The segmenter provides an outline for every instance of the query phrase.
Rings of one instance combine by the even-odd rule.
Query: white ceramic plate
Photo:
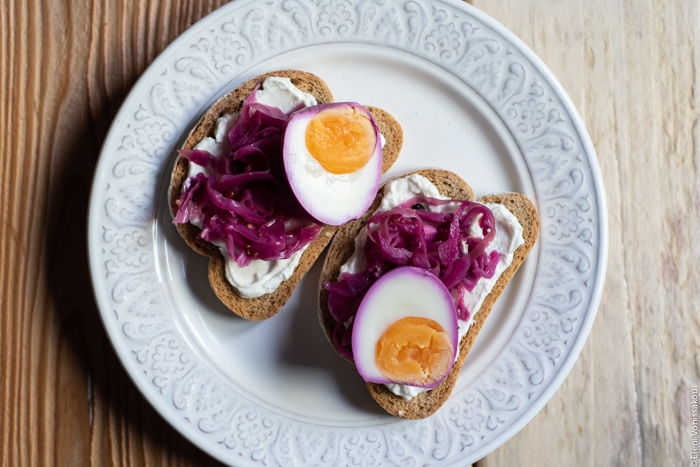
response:
[[[465,465],[482,457],[506,441],[541,409],[571,368],[592,325],[601,292],[607,253],[607,223],[603,187],[594,151],[580,119],[564,91],[539,59],[506,29],[468,5],[457,1],[353,0],[238,0],[209,15],[182,35],[155,60],[131,91],[110,129],[94,176],[89,213],[89,252],[93,287],[104,325],[118,355],[139,389],[160,414],[193,443],[223,462],[234,465]],[[186,133],[208,107],[227,90],[260,73],[285,68],[313,71],[328,83],[337,101],[350,100],[385,108],[401,122],[405,136],[404,150],[387,177],[426,166],[452,170],[469,182],[478,195],[506,191],[522,191],[536,203],[541,217],[541,236],[535,249],[492,312],[464,367],[451,398],[434,416],[418,422],[389,417],[372,401],[355,370],[335,356],[318,325],[316,299],[320,260],[304,279],[283,311],[264,323],[251,323],[235,317],[218,302],[206,281],[207,259],[192,252],[172,227],[165,194],[175,151]]]

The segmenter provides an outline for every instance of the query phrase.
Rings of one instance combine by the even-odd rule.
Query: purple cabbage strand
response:
[[[223,157],[217,157],[204,150],[182,150],[178,152],[192,163],[204,167],[210,176],[199,173],[185,181],[179,200],[179,206],[173,223],[185,223],[195,219],[201,222],[200,238],[210,242],[219,241],[224,242],[229,253],[242,268],[254,259],[267,260],[286,259],[317,238],[322,226],[311,221],[295,200],[287,184],[282,163],[282,138],[290,116],[276,107],[266,106],[255,101],[256,88],[244,102],[237,121],[228,134],[231,147],[229,154]],[[296,219],[287,226],[287,221]]]
[[[501,256],[497,251],[485,252],[496,234],[494,217],[490,209],[483,204],[465,201],[440,200],[423,196],[417,196],[386,212],[376,212],[367,223],[367,240],[363,252],[366,262],[365,269],[356,274],[344,273],[339,281],[324,283],[324,288],[329,291],[328,303],[329,311],[337,323],[332,334],[333,343],[342,356],[352,359],[351,338],[354,317],[364,296],[374,282],[394,268],[409,265],[428,270],[440,279],[459,298],[457,306],[458,318],[465,321],[469,319],[471,313],[463,303],[464,295],[472,291],[480,278],[492,278]],[[423,205],[439,206],[453,202],[461,203],[454,214],[443,212],[430,212],[424,209]],[[468,236],[473,222],[477,222],[482,236]]]

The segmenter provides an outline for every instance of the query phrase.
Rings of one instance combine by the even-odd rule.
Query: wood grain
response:
[[[479,463],[480,467],[520,465],[556,466],[567,465],[618,465],[633,466],[690,465],[690,388],[698,388],[699,366],[700,268],[700,244],[695,240],[700,229],[700,137],[698,122],[699,11],[697,2],[622,1],[507,1],[498,2],[474,1],[474,5],[493,16],[525,41],[548,65],[570,95],[584,121],[596,149],[606,189],[610,226],[610,246],[606,282],[600,309],[588,341],[571,374],[542,412],[508,443]]]
[[[598,465],[644,466],[687,465],[690,459],[690,391],[700,380],[700,158],[700,7],[697,2],[577,0],[472,0],[472,4],[507,26],[540,56],[567,90],[583,119],[596,147],[607,194],[610,225],[610,252],[606,283],[599,313],[586,346],[568,378],[544,410],[506,444],[478,463],[479,467]],[[0,465],[190,466],[219,465],[171,429],[143,399],[118,362],[99,321],[90,286],[86,254],[86,213],[89,188],[99,149],[114,115],[133,83],[162,49],[193,23],[225,1],[171,0],[6,0],[0,3],[0,224],[0,444]]]
[[[101,144],[115,112],[137,78],[165,46],[194,22],[221,5],[222,1],[20,1],[1,2],[0,13],[3,29],[0,39],[0,124],[3,136],[0,142],[0,224],[0,294],[0,340],[2,352],[0,363],[0,465],[118,465],[141,466],[220,465],[172,430],[143,399],[118,362],[101,325],[91,292],[86,253],[86,214],[90,183]]]

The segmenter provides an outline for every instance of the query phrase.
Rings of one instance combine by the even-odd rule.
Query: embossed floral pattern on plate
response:
[[[112,126],[101,155],[91,195],[89,236],[91,273],[102,318],[121,360],[148,400],[179,430],[204,450],[225,462],[249,465],[464,465],[492,451],[525,424],[547,401],[575,360],[589,331],[599,298],[607,252],[607,224],[602,184],[591,143],[567,97],[538,59],[505,29],[468,5],[453,1],[373,0],[280,0],[260,2],[238,0],[222,8],[187,31],[157,59],[134,88]],[[359,42],[404,51],[437,64],[472,88],[489,104],[513,136],[533,180],[542,224],[539,262],[531,296],[516,331],[491,366],[470,385],[454,394],[440,412],[426,420],[352,429],[325,427],[293,420],[246,400],[211,373],[198,359],[173,322],[156,273],[151,232],[159,182],[178,139],[202,106],[236,75],[273,55],[307,46],[336,42]]]

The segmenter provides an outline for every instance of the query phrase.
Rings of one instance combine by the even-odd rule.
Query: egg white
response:
[[[370,206],[377,192],[382,171],[382,158],[379,132],[373,120],[377,140],[372,157],[363,167],[350,174],[334,174],[325,170],[306,148],[306,130],[312,118],[327,106],[316,106],[299,112],[293,116],[288,125],[284,139],[284,161],[286,174],[291,188],[297,199],[304,209],[319,222],[331,225],[341,225],[350,220],[360,217]],[[334,105],[349,105],[347,104],[330,104]]]
[[[449,292],[439,279],[427,271],[412,267],[402,267],[389,272],[378,280],[368,291],[359,308],[353,324],[352,341],[353,356],[358,370],[366,381],[385,384],[393,382],[382,375],[376,365],[375,356],[377,344],[384,333],[392,324],[404,318],[413,317],[430,319],[438,323],[448,335],[452,344],[453,355],[456,355],[458,343],[458,322],[453,300]]]

